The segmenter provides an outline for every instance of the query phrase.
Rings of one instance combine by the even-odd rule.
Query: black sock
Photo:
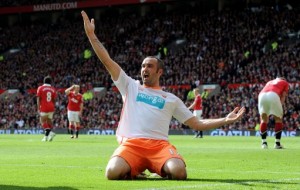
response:
[[[266,139],[267,136],[267,132],[266,132],[262,134],[261,133],[261,138],[264,139]]]
[[[73,135],[73,130],[70,130],[72,137]]]
[[[77,129],[76,133],[76,137],[78,137],[79,131]]]
[[[46,129],[45,136],[48,136],[51,130],[50,129]]]
[[[277,132],[275,136],[277,140],[278,138],[280,141],[281,137],[282,131],[278,132]]]

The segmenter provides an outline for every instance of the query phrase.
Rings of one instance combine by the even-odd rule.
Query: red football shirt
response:
[[[79,92],[76,96],[74,92],[70,92],[68,95],[68,110],[71,111],[80,111],[80,106],[82,103],[82,99],[83,99],[81,94]]]
[[[289,88],[289,86],[288,82],[279,78],[276,78],[276,79],[269,81],[262,90],[261,92],[269,92],[271,91],[276,93],[280,96],[281,96],[283,92],[288,92]]]
[[[55,108],[54,101],[53,101],[56,97],[56,92],[55,88],[50,85],[46,84],[43,85],[38,87],[37,91],[37,95],[39,98],[40,103],[40,107],[39,108],[40,112],[54,112]]]
[[[202,110],[202,99],[200,95],[197,95],[195,98],[194,102],[195,101],[194,111],[195,110]]]

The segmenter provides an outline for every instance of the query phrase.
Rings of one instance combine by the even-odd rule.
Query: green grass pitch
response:
[[[184,158],[187,165],[188,179],[184,181],[176,181],[153,178],[134,180],[109,181],[105,177],[105,167],[113,151],[117,146],[115,136],[97,136],[81,135],[79,139],[71,139],[66,135],[57,135],[53,142],[41,142],[42,135],[0,135],[0,190],[73,190],[108,189],[127,190],[139,190],[214,189],[284,189],[288,190],[295,189],[300,189],[300,137],[282,137],[282,143],[287,149],[279,150],[273,149],[274,137],[268,137],[269,149],[265,150],[260,149],[260,137],[216,137],[206,136],[202,139],[196,139],[191,136],[170,136],[170,142],[177,147],[178,151]]]

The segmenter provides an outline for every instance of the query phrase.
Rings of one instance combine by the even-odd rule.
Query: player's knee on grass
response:
[[[130,167],[126,161],[123,158],[119,157],[116,156],[116,157],[111,158],[106,168],[106,178],[109,180],[114,180],[125,179],[130,171]]]
[[[167,175],[169,179],[176,180],[185,180],[187,179],[187,175],[185,163],[180,159],[176,158],[171,158],[164,164],[163,169],[164,171]]]

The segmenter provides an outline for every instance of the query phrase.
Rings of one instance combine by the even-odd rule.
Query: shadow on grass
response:
[[[223,183],[234,184],[238,184],[243,185],[250,186],[253,184],[261,183],[270,184],[277,185],[275,184],[282,185],[294,185],[298,184],[298,182],[284,181],[285,180],[281,181],[280,179],[278,180],[274,179],[276,180],[270,179],[272,180],[260,179],[248,179],[250,180],[244,179],[202,179],[190,178],[185,181],[191,181],[206,182]]]
[[[7,185],[0,185],[0,190],[78,190],[78,189],[70,187],[61,186],[45,187],[27,187],[23,186]]]
[[[273,180],[255,179],[248,179],[250,180],[244,179],[201,179],[193,178],[189,178],[186,180],[179,180],[185,182],[191,181],[202,182],[220,183],[231,184],[237,184],[247,186],[252,186],[257,184],[261,184],[284,185],[296,185],[300,184],[297,182],[285,181],[277,180]],[[137,179],[135,180],[154,181],[173,181],[165,178],[146,178],[144,179]]]

